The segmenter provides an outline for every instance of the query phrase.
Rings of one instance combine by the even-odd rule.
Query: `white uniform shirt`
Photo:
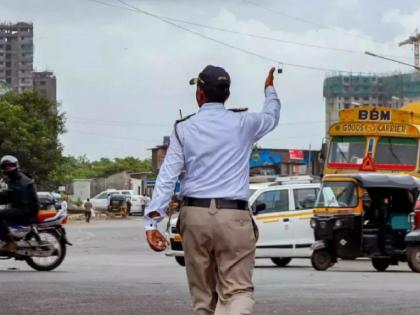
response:
[[[157,228],[157,224],[165,215],[165,211],[173,194],[175,186],[181,172],[184,168],[186,172],[181,181],[181,195],[185,197],[206,198],[223,198],[235,200],[248,200],[249,188],[249,161],[253,144],[277,126],[279,119],[281,105],[273,86],[269,86],[265,91],[266,97],[263,109],[260,113],[236,112],[230,111],[220,103],[209,103],[203,104],[197,113],[190,118],[177,124],[178,140],[174,131],[170,138],[170,144],[163,164],[160,169],[150,205],[145,209],[145,230],[152,230]],[[152,219],[147,215],[154,211],[158,211],[160,216]]]

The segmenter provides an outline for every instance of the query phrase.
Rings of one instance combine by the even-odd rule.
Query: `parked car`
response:
[[[101,210],[105,210],[108,208],[109,204],[109,199],[111,195],[118,194],[122,194],[127,196],[130,200],[132,204],[131,211],[131,213],[141,213],[142,211],[140,203],[140,196],[134,193],[136,192],[132,190],[122,190],[110,189],[105,191],[104,191],[93,197],[90,200],[94,208],[94,209]]]
[[[272,182],[250,184],[250,195],[249,200],[250,210],[259,230],[259,238],[257,243],[256,258],[269,258],[278,266],[283,267],[290,263],[292,258],[311,258],[312,251],[311,247],[314,242],[313,230],[310,225],[310,220],[313,216],[313,209],[320,187],[319,179],[303,176],[279,178]],[[180,265],[185,265],[181,241],[181,237],[176,228],[177,215],[171,219],[169,227],[166,233],[170,247],[165,255],[174,257]]]
[[[101,210],[106,210],[109,204],[109,198],[111,194],[118,194],[117,190],[111,189],[102,192],[91,198],[90,197],[90,201],[92,204],[94,209]],[[82,202],[84,203],[87,201],[86,200]]]
[[[131,203],[131,209],[129,215],[137,214],[142,215],[143,215],[143,210],[141,204],[141,198],[143,197],[137,194],[132,190],[118,190],[118,192],[124,195],[128,196],[129,199]]]

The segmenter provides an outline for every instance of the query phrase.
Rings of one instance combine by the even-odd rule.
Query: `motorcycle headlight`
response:
[[[310,224],[311,228],[315,229],[314,228],[316,227],[317,223],[316,219],[312,218],[310,221]]]

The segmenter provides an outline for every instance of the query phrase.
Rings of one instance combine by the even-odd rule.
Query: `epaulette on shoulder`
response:
[[[192,114],[182,118],[183,119],[176,120],[176,121],[175,125],[176,124],[183,122],[187,120],[193,116],[196,115],[194,114],[196,113]]]
[[[232,108],[234,109],[229,109],[229,111],[236,112],[244,112],[248,111],[248,108]]]

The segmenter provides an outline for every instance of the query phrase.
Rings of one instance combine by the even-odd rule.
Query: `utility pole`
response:
[[[419,34],[417,28],[414,36],[411,36],[407,39],[399,43],[399,47],[400,46],[408,45],[409,44],[414,46],[414,64],[417,68],[417,71],[419,71],[418,69],[420,66],[420,54],[419,50],[420,38],[420,32]]]

